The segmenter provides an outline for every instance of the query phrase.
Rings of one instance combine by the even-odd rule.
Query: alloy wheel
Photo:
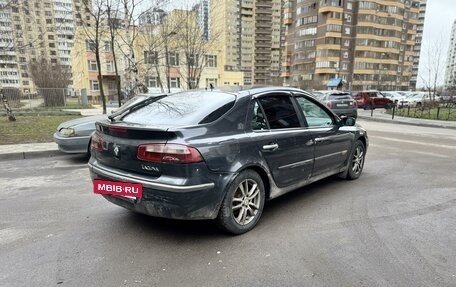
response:
[[[364,160],[364,151],[363,147],[358,145],[353,155],[352,164],[352,170],[354,174],[358,174],[362,171]]]
[[[235,191],[233,195],[232,202],[232,213],[233,217],[237,224],[242,225],[246,225],[253,221],[258,213],[260,208],[261,196],[260,188],[255,180],[251,179],[244,179],[238,186]]]

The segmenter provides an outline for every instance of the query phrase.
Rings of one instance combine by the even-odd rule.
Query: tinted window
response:
[[[329,95],[328,99],[331,100],[348,100],[352,99],[350,95],[346,94],[331,94],[333,95]]]
[[[229,109],[236,98],[234,95],[220,92],[214,92],[196,91],[194,92],[186,92],[173,94],[132,112],[123,117],[123,121],[141,124],[157,126],[162,125],[171,125],[175,126],[190,125],[195,125],[203,121],[208,122],[216,119],[216,116],[220,116]]]
[[[303,97],[296,97],[297,101],[302,110],[307,122],[309,127],[316,127],[332,125],[332,117],[322,108],[316,104]]]
[[[294,107],[289,96],[273,96],[269,97],[260,98],[259,100],[266,116],[267,121],[271,129],[276,129],[291,128],[300,127],[299,120]]]

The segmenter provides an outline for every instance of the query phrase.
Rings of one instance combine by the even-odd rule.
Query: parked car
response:
[[[382,94],[386,97],[390,99],[394,102],[398,102],[406,97],[403,95],[397,92],[393,91],[381,91]]]
[[[352,94],[354,99],[355,99],[359,108],[363,108],[367,110],[374,108],[383,108],[388,109],[392,108],[394,102],[378,91],[359,91],[361,92],[356,92]]]
[[[417,108],[421,107],[427,103],[433,102],[440,103],[441,101],[440,97],[437,95],[433,96],[433,97],[426,92],[413,92],[410,97],[407,98],[408,104],[411,107],[417,107]]]
[[[357,118],[358,113],[357,112],[357,103],[352,97],[350,93],[336,90],[330,90],[322,93],[321,95],[316,98],[328,107],[335,113],[340,117],[348,116],[352,117]]]
[[[234,234],[246,233],[256,225],[262,213],[265,200],[269,200],[328,176],[335,175],[349,179],[356,179],[361,175],[368,143],[367,132],[355,123],[355,119],[350,117],[341,119],[322,103],[312,97],[310,93],[297,89],[281,87],[253,88],[244,90],[238,86],[239,91],[212,90],[193,90],[175,94],[133,107],[125,113],[111,116],[109,120],[97,122],[96,131],[92,137],[89,167],[95,193],[103,195],[108,201],[128,209],[153,216],[178,219],[216,219],[222,228]]]
[[[56,142],[60,151],[67,153],[75,154],[79,153],[84,154],[90,154],[90,143],[91,135],[95,130],[95,123],[98,121],[107,119],[108,115],[96,115],[92,116],[88,116],[67,121],[60,124],[53,136],[54,142]],[[116,112],[121,112],[127,110],[132,105],[145,100],[150,97],[155,97],[161,94],[141,94],[132,98],[119,108]]]

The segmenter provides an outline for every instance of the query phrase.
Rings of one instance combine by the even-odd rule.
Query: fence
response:
[[[3,87],[2,91],[9,105],[13,111],[43,110],[62,109],[82,108],[88,105],[101,105],[101,101],[97,95],[87,95],[87,101],[83,101],[82,98],[81,91],[77,90],[61,88],[39,88],[36,93],[23,94],[19,88]],[[117,94],[110,94],[106,95],[106,102],[108,106],[117,107],[118,105]],[[0,113],[3,113],[2,109],[0,106]]]
[[[393,119],[395,115],[400,116],[416,118],[436,120],[456,121],[456,103],[448,101],[449,102],[443,102],[436,104],[425,104],[419,107],[405,107],[395,106],[391,111]]]

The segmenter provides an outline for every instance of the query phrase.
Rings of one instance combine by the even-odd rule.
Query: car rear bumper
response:
[[[143,186],[143,194],[142,198],[133,199],[133,198],[108,195],[103,195],[104,198],[115,204],[133,211],[157,217],[192,220],[203,219],[213,219],[217,217],[218,211],[224,195],[225,187],[232,178],[233,174],[213,174],[211,177],[214,181],[193,185],[184,185],[164,183],[157,179],[152,179],[142,176],[127,173],[100,165],[96,160],[89,161],[89,168],[92,179],[139,183]]]
[[[58,146],[59,150],[66,153],[87,153],[88,151],[88,145],[90,140],[90,136],[72,137],[65,137],[56,132],[53,136],[54,141]]]

